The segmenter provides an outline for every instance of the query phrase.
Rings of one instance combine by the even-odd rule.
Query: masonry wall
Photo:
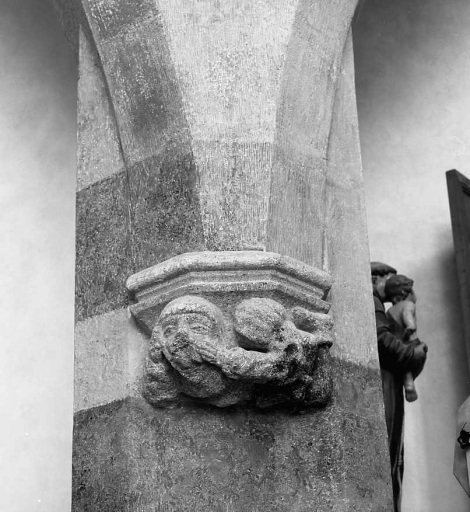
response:
[[[84,3],[91,31],[80,32],[79,129],[79,184],[77,198],[76,337],[73,510],[102,510],[248,510],[284,511],[297,510],[391,510],[391,499],[381,385],[377,358],[364,215],[351,41],[347,31],[356,0],[345,0],[326,6],[322,1],[156,2],[143,0],[136,11],[124,2]],[[330,270],[336,281],[331,300],[335,324],[335,391],[331,402],[321,411],[310,410],[302,417],[237,409],[234,414],[219,410],[154,410],[144,400],[131,375],[134,360],[142,369],[146,345],[129,318],[124,282],[128,275],[184,252],[199,250],[237,250],[255,247],[275,251]],[[254,459],[238,458],[238,443],[251,447],[255,439]],[[259,440],[252,424],[267,432]],[[353,374],[346,374],[341,365],[354,367]],[[102,158],[104,150],[117,159]]]
[[[417,381],[419,400],[406,408],[404,512],[468,511],[469,499],[452,474],[456,411],[470,391],[464,341],[445,176],[445,171],[455,168],[470,177],[470,68],[469,64],[470,46],[470,4],[465,0],[394,1],[368,0],[363,6],[354,31],[359,122],[365,182],[371,258],[391,264],[414,279],[418,300],[418,335],[429,344],[429,357],[426,369]]]

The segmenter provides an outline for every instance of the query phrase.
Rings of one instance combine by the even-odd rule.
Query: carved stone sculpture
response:
[[[180,292],[198,288],[202,295],[184,294],[165,303],[164,307],[159,301],[160,293],[152,297],[140,288],[144,302],[133,310],[136,319],[148,327],[149,320],[147,310],[160,311],[152,328],[143,395],[155,406],[167,406],[188,398],[221,407],[244,403],[250,403],[262,408],[286,405],[301,407],[326,405],[332,390],[329,349],[332,344],[332,320],[326,313],[329,306],[319,298],[318,282],[328,286],[328,276],[314,269],[311,275],[299,271],[311,269],[307,266],[275,255],[259,252],[219,253],[218,284],[214,283],[210,290],[201,284],[199,273],[213,277],[214,253],[195,253],[174,258],[150,273],[153,277],[144,285],[154,293],[156,277],[163,275],[165,283],[159,283],[159,291],[163,290],[166,299],[174,288]],[[271,286],[265,281],[251,287],[236,279],[237,271],[247,274],[254,263],[261,267],[271,266]],[[299,300],[299,287],[304,293],[311,282],[315,282],[317,296]],[[289,275],[291,288],[287,286],[286,277],[274,277],[279,272]],[[127,283],[130,289],[135,281],[142,285],[142,275]]]
[[[221,406],[234,404],[244,397],[244,389],[225,375],[219,365],[208,364],[206,354],[215,354],[209,358],[216,359],[216,350],[222,350],[223,346],[234,346],[226,332],[223,315],[219,308],[203,298],[194,296],[184,296],[170,302],[161,313],[153,331],[150,343],[149,360],[147,367],[145,397],[155,405],[165,405],[179,400],[181,395],[204,399],[209,403]]]

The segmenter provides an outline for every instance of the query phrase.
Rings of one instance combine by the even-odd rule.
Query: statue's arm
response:
[[[374,296],[378,348],[380,363],[382,367],[393,372],[399,371],[402,372],[407,371],[409,366],[412,365],[414,357],[414,350],[413,346],[405,343],[398,337],[394,335],[392,325],[385,312],[383,306],[378,299]]]
[[[247,380],[262,383],[275,379],[281,380],[288,376],[288,366],[287,359],[284,352],[275,352],[265,353],[253,351],[249,351],[242,348],[236,348],[229,351],[226,368],[228,371],[227,375],[243,380]]]
[[[327,335],[330,339],[333,325],[333,318],[327,314],[309,311],[301,307],[296,307],[291,310],[292,321],[297,328],[307,332],[314,333],[320,336]]]
[[[174,375],[168,362],[165,358],[159,346],[151,342],[149,354],[146,363],[144,383],[144,395],[150,403],[156,406],[164,407],[169,405],[178,401],[180,394],[175,380]]]
[[[266,353],[246,350],[240,347],[236,347],[228,349],[221,347],[211,347],[207,346],[199,349],[200,355],[208,362],[217,366],[222,370],[224,374],[230,378],[259,383],[264,383],[274,379],[282,380],[283,378],[287,377],[289,368],[284,352],[272,352]]]

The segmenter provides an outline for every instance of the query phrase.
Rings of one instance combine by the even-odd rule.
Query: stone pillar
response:
[[[222,2],[214,0],[84,0],[79,42],[78,171],[77,184],[76,347],[73,511],[123,510],[301,511],[392,511],[388,457],[372,304],[355,97],[353,58],[350,25],[357,0],[229,0]],[[318,316],[331,309],[335,337],[328,366],[333,384],[332,396],[310,407],[258,410],[255,393],[228,408],[184,402],[173,408],[159,408],[143,397],[149,334],[166,301],[153,295],[171,273],[171,299],[178,295],[180,267],[190,274],[200,270],[198,260],[184,253],[213,251],[204,262],[239,256],[245,263],[251,251],[257,263],[243,268],[238,290],[254,274],[256,296],[268,297],[266,289],[272,286],[273,298],[290,311],[299,306]],[[225,319],[234,314],[234,306],[220,280],[215,284]],[[189,279],[184,294],[202,291]],[[151,310],[138,306],[143,299],[153,301]],[[278,276],[274,280],[260,277],[266,270]],[[139,289],[143,278],[150,291]],[[222,272],[233,272],[225,263]]]

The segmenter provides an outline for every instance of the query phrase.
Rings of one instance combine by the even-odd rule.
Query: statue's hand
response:
[[[218,364],[221,354],[221,349],[214,343],[209,340],[205,340],[204,344],[199,344],[196,349],[197,353],[207,362],[214,364]]]
[[[420,374],[424,367],[426,361],[428,348],[426,344],[421,342],[415,346],[414,351],[413,358],[407,370],[412,372],[414,379]]]
[[[423,362],[426,360],[428,349],[427,345],[425,343],[421,342],[418,346],[414,348],[414,359],[418,362]]]
[[[330,324],[328,320],[328,323],[324,324],[324,328],[318,328],[312,332],[308,331],[299,331],[303,337],[303,344],[310,346],[314,346],[328,348],[332,347],[334,335]]]
[[[407,327],[404,332],[404,336],[405,340],[409,339],[411,335],[415,333],[417,328]]]

